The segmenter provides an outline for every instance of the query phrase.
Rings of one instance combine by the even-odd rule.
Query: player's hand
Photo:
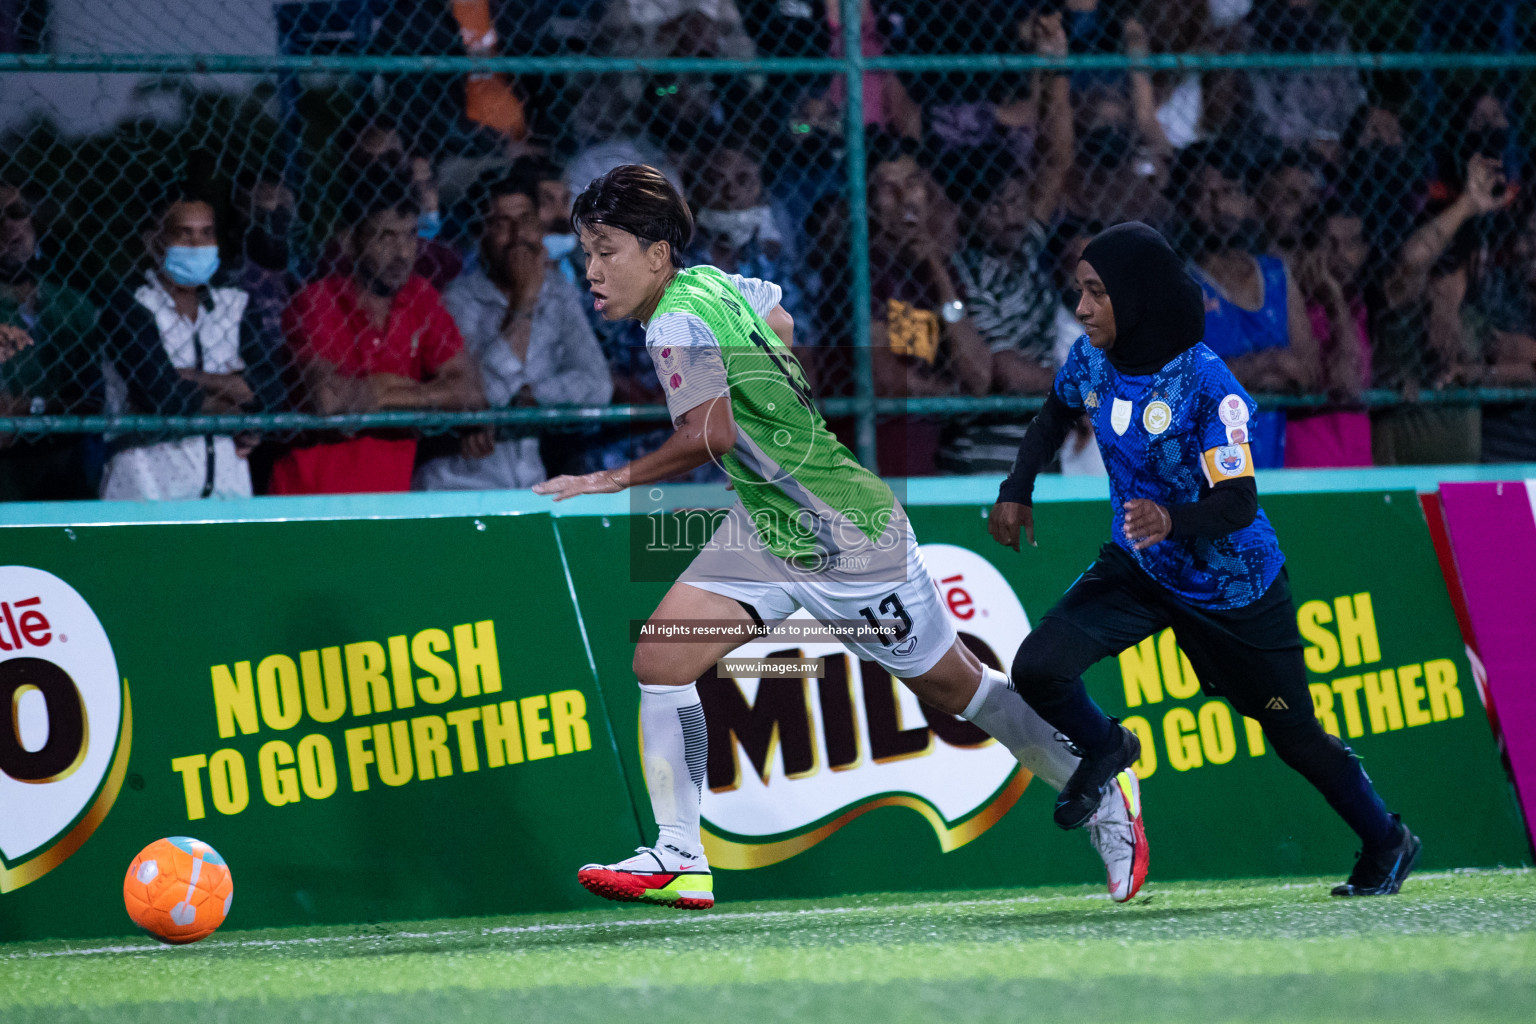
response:
[[[1148,499],[1130,499],[1124,503],[1125,515],[1123,526],[1126,537],[1139,552],[1164,540],[1170,535],[1172,526],[1171,516],[1166,508]]]
[[[535,485],[532,489],[536,494],[551,495],[558,502],[582,494],[616,493],[624,489],[612,473],[606,470],[577,476],[567,475],[559,476]]]
[[[988,527],[991,536],[999,543],[1010,548],[1016,552],[1020,551],[1019,542],[1021,527],[1025,538],[1031,546],[1037,546],[1034,534],[1033,514],[1031,505],[1002,501],[995,503],[989,514]]]

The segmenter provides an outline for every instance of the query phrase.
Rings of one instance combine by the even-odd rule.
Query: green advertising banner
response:
[[[1103,871],[1083,832],[1063,833],[1050,822],[1054,793],[1018,769],[1007,752],[965,723],[924,707],[875,665],[854,661],[836,643],[752,643],[737,653],[757,657],[788,650],[827,659],[828,676],[819,680],[700,679],[712,747],[702,816],[719,899],[809,896],[858,891],[1043,884],[1093,880]],[[1413,492],[1269,496],[1264,502],[1288,555],[1316,713],[1359,754],[1388,802],[1425,838],[1424,867],[1529,863],[1530,857]],[[1257,728],[1203,691],[1168,632],[1093,668],[1087,679],[1097,700],[1139,733],[1153,878],[1347,873],[1356,840],[1310,787],[1267,749]],[[1042,503],[1036,510],[1040,547],[1018,554],[994,544],[985,531],[986,506],[915,506],[908,509],[926,560],[957,629],[983,659],[1006,667],[1026,631],[1089,564],[1107,535],[1109,511],[1105,503]],[[639,704],[630,669],[634,621],[646,618],[708,531],[704,512],[680,512],[638,521],[574,516],[558,521],[640,818],[649,820],[635,737]]]
[[[574,881],[579,864],[617,860],[654,836],[639,758],[638,693],[631,669],[636,631],[712,531],[719,510],[603,515],[491,514],[433,518],[413,505],[406,518],[8,528],[0,584],[0,736],[0,940],[123,934],[122,877],[136,852],[161,836],[190,835],[215,847],[234,872],[234,927],[351,922],[602,906]],[[748,657],[795,649],[826,660],[824,679],[701,678],[711,748],[702,815],[721,901],[855,892],[1094,882],[1103,872],[1082,831],[1063,833],[1050,822],[1054,795],[972,725],[923,706],[884,671],[825,639],[747,644]],[[1531,858],[1413,492],[1270,495],[1263,501],[1286,549],[1317,715],[1359,754],[1384,796],[1425,839],[1424,868],[1528,863]],[[1345,873],[1356,842],[1324,803],[1223,701],[1207,697],[1168,634],[1094,667],[1087,680],[1096,699],[1140,734],[1151,879]],[[1108,534],[1109,508],[1099,502],[1043,502],[1036,509],[1040,546],[1015,554],[987,537],[984,505],[910,505],[910,516],[948,615],[979,657],[1004,668],[1027,632],[1089,563]]]
[[[548,514],[477,518],[8,528],[0,593],[0,705],[12,712],[0,733],[0,939],[121,934],[130,928],[121,897],[124,872],[139,849],[162,836],[191,835],[212,845],[230,865],[235,884],[231,921],[242,927],[465,915],[584,905],[591,899],[574,881],[579,851],[631,850],[639,841],[637,822]]]

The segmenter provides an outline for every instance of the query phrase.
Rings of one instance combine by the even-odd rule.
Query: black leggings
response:
[[[1279,758],[1309,781],[1369,848],[1383,844],[1394,835],[1397,827],[1350,749],[1324,729],[1314,715],[1288,582],[1283,571],[1260,601],[1231,615],[1191,608],[1149,579],[1118,547],[1108,544],[1098,563],[1077,582],[1022,643],[1012,663],[1011,676],[1020,695],[1048,722],[1091,755],[1115,734],[1108,719],[1089,697],[1081,675],[1088,667],[1169,626],[1206,690],[1223,697],[1241,714],[1256,719]]]

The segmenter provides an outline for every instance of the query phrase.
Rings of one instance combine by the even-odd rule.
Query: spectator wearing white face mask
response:
[[[284,398],[278,366],[279,343],[262,326],[244,290],[210,285],[219,263],[213,207],[207,199],[177,187],[156,204],[144,242],[152,265],[138,280],[132,280],[101,316],[106,406],[108,413],[143,413],[175,416],[266,411],[280,407]],[[103,499],[182,499],[249,496],[253,490],[246,457],[259,440],[255,435],[196,435],[171,438],[133,435],[110,438],[114,451],[105,469],[100,490]]]
[[[773,281],[785,291],[781,303],[799,325],[809,325],[811,318],[804,314],[802,293],[793,280],[794,256],[798,248],[790,243],[793,237],[782,214],[763,185],[761,163],[743,147],[728,142],[703,155],[687,177],[694,206],[695,238],[685,255],[687,265],[715,265],[726,272]],[[797,325],[796,346],[815,344]]]

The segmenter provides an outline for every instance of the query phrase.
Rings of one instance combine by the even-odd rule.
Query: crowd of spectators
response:
[[[873,386],[878,397],[1044,395],[1078,335],[1072,272],[1084,244],[1109,224],[1139,218],[1161,229],[1184,255],[1206,298],[1206,342],[1252,393],[1323,396],[1324,405],[1262,411],[1254,428],[1259,468],[1536,460],[1536,403],[1456,404],[1423,400],[1450,387],[1536,387],[1536,209],[1513,85],[1507,78],[1378,80],[1348,67],[1272,71],[868,72],[864,84]],[[119,240],[143,257],[121,280],[81,285],[50,253],[46,196],[14,165],[0,188],[0,415],[422,411],[661,401],[639,325],[603,321],[587,299],[581,252],[568,222],[572,193],[618,163],[653,163],[685,191],[697,228],[685,260],[779,283],[803,364],[823,397],[854,394],[842,78],[611,74],[507,80],[506,100],[517,107],[487,149],[484,125],[454,134],[455,113],[371,98],[340,127],[324,177],[277,162],[202,180],[176,174],[154,184],[137,236]],[[664,426],[533,429],[518,427],[178,436],[8,433],[0,437],[0,499],[155,498],[527,487],[554,473],[612,467],[661,442]],[[951,0],[862,0],[864,55],[1154,53],[1196,51],[1325,54],[1361,47],[1359,32],[1320,0]],[[493,6],[504,52],[727,57],[840,55],[843,39],[837,0],[543,0]],[[1006,471],[1017,445],[1022,417],[902,415],[880,421],[879,470],[889,476]],[[1521,48],[1505,26],[1426,0],[1424,48]],[[1061,451],[1063,472],[1103,472],[1083,429]],[[1363,391],[1391,390],[1401,402],[1367,410]]]

